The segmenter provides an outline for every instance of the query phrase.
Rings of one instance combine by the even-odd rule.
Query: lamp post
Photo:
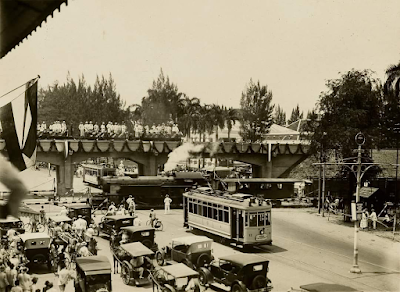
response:
[[[358,144],[357,157],[357,172],[356,179],[357,177],[356,196],[356,206],[359,202],[361,183],[361,171],[362,161],[361,156],[362,150],[362,146],[365,142],[365,137],[360,131],[355,137],[356,143]],[[359,229],[358,224],[358,220],[354,220],[354,246],[353,265],[351,269],[350,270],[351,273],[361,273],[361,271],[358,265],[358,233]]]
[[[394,128],[394,132],[396,135],[396,160],[395,177],[395,193],[394,204],[396,209],[397,209],[398,199],[397,189],[398,171],[398,164],[399,152],[398,141],[398,137],[400,133],[400,123],[396,123]]]

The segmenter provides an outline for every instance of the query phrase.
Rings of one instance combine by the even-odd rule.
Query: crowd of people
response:
[[[134,122],[129,131],[125,122],[119,123],[109,121],[100,123],[89,121],[79,123],[74,130],[74,125],[69,125],[64,121],[58,121],[52,122],[48,127],[45,121],[38,123],[37,128],[38,138],[63,138],[107,139],[126,139],[131,140],[140,139],[175,138],[177,139],[182,137],[182,135],[176,123],[163,123],[159,125],[154,124],[152,125],[144,125],[139,122]]]

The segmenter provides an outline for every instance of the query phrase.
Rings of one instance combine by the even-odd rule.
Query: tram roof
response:
[[[88,204],[83,203],[79,204],[73,203],[66,203],[61,205],[71,209],[79,209],[86,208],[90,208],[92,207]]]
[[[213,240],[205,236],[188,236],[184,237],[176,238],[172,239],[172,242],[178,242],[186,245],[190,245],[196,243],[208,241],[213,241]]]
[[[252,183],[290,183],[303,182],[303,180],[302,179],[288,178],[228,178],[226,179],[222,179],[222,181],[229,183],[229,182]]]
[[[263,257],[255,255],[250,254],[246,254],[246,256],[243,256],[243,254],[234,254],[232,255],[231,255],[220,257],[221,260],[225,260],[239,265],[243,266],[251,264],[261,263],[265,262],[269,262],[268,260]]]
[[[204,193],[196,191],[190,191],[184,194],[185,196],[194,198],[206,201],[212,203],[235,207],[240,209],[253,210],[257,210],[264,209],[267,207],[272,208],[270,204],[264,206],[264,203],[260,206],[257,204],[250,203],[250,199],[248,198],[249,194],[238,194],[232,195],[229,193],[225,193],[217,190],[215,194],[211,193]]]
[[[85,275],[106,274],[111,273],[111,265],[107,257],[105,256],[92,256],[88,257],[81,257],[76,259],[76,262],[79,267],[84,271]]]
[[[121,248],[122,248],[131,255],[131,256],[136,257],[147,255],[151,255],[155,253],[140,242],[132,242],[134,243],[122,244],[121,243]]]
[[[183,263],[180,263],[171,265],[167,266],[163,266],[159,268],[161,269],[170,275],[176,278],[181,278],[193,276],[198,275],[198,272],[190,268],[184,264]]]
[[[136,185],[157,184],[157,183],[160,185],[166,182],[173,182],[176,180],[172,177],[158,176],[138,176],[137,178],[127,177],[104,177],[102,178],[104,183],[112,184],[129,185]]]

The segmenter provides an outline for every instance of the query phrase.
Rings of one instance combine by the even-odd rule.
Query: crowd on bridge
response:
[[[126,139],[130,140],[147,139],[182,139],[182,134],[179,130],[177,124],[171,122],[167,124],[163,123],[158,125],[144,125],[139,122],[133,122],[130,128],[124,122],[120,123],[112,121],[99,123],[90,121],[80,122],[76,130],[72,124],[68,125],[65,121],[54,121],[48,127],[45,121],[37,124],[37,133],[39,138],[67,138],[90,139]]]

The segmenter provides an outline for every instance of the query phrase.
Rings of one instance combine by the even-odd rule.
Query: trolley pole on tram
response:
[[[365,138],[363,134],[362,133],[358,133],[355,137],[356,143],[358,144],[358,148],[357,153],[358,151],[357,160],[357,174],[356,179],[357,177],[356,194],[356,206],[358,202],[359,203],[360,194],[361,182],[361,173],[362,159],[361,155],[362,151],[362,146],[365,142]],[[354,246],[353,265],[351,269],[350,270],[351,273],[361,273],[361,271],[358,264],[358,233],[359,231],[358,220],[354,220]]]

